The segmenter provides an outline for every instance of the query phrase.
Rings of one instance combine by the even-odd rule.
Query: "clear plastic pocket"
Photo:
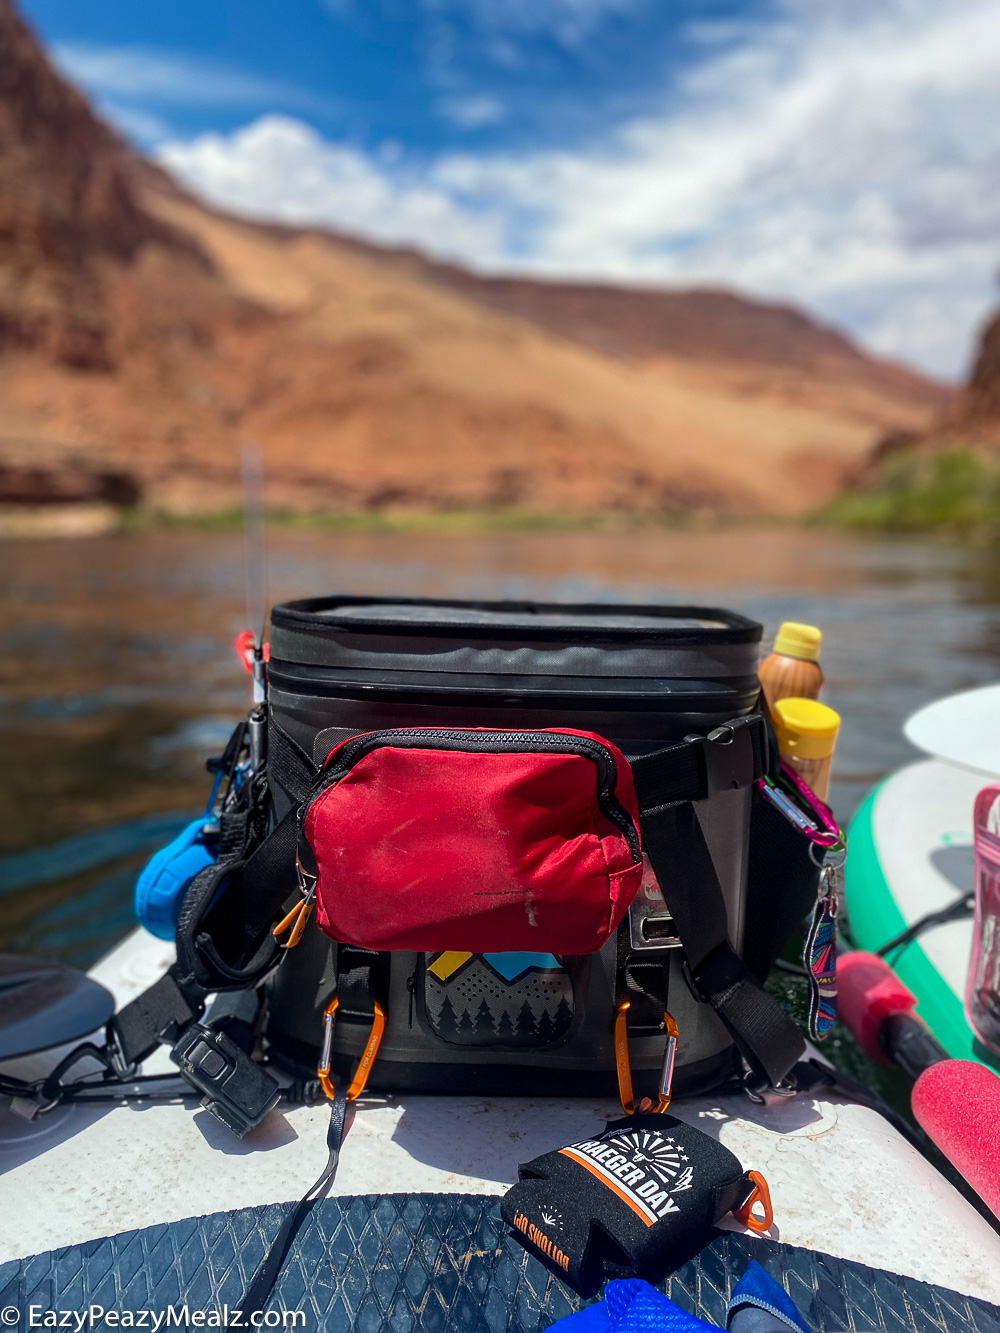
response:
[[[980,793],[976,803],[975,838],[975,912],[973,942],[966,997],[966,1014],[971,1027],[981,1041],[995,1053],[1000,1055],[1000,786],[992,786]]]

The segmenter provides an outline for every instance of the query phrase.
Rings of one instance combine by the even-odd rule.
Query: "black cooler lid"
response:
[[[755,678],[762,626],[740,614],[716,608],[645,605],[577,604],[331,596],[278,604],[271,613],[271,660],[274,668],[295,667],[346,672],[445,674],[451,677],[505,677],[585,680],[744,681]]]

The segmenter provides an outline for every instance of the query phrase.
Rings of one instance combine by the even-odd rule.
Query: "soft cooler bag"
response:
[[[656,1092],[668,1007],[680,1031],[674,1086],[681,1094],[709,1088],[748,1067],[759,1084],[777,1081],[802,1050],[801,1040],[740,961],[747,951],[765,972],[774,950],[772,916],[790,911],[769,888],[766,909],[748,918],[747,868],[753,788],[768,763],[766,729],[756,713],[759,625],[737,614],[709,608],[469,602],[341,596],[279,604],[271,615],[267,776],[273,800],[272,824],[295,827],[300,888],[315,897],[318,930],[310,929],[269,982],[266,1037],[273,1060],[304,1076],[316,1068],[325,1005],[339,997],[331,1065],[336,1077],[348,1075],[365,1047],[377,1008],[386,1025],[367,1086],[387,1090],[613,1095],[617,1090],[615,1031],[627,1045],[636,1097]]]

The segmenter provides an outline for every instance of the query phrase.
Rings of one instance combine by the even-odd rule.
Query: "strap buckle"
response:
[[[647,864],[642,883],[628,911],[629,944],[632,951],[640,953],[658,953],[664,950],[682,948],[676,924],[665,903],[662,892],[653,872]]]
[[[112,1071],[121,1079],[129,1079],[135,1075],[139,1067],[139,1062],[134,1060],[130,1062],[126,1059],[120,1036],[115,1027],[113,1019],[108,1022],[105,1032],[106,1049]]]
[[[702,739],[701,751],[705,766],[707,797],[721,792],[749,786],[755,778],[754,753],[751,729],[752,719],[733,719],[733,720],[715,729]]]
[[[614,1022],[614,1047],[620,1100],[624,1114],[628,1117],[636,1112],[628,1048],[627,1017],[631,1002],[626,999],[619,1004],[616,1010]],[[660,1113],[667,1111],[671,1101],[673,1076],[679,1035],[676,1023],[669,1011],[664,1010],[664,1023],[666,1040],[658,1087],[657,1105],[653,1107],[650,1099],[644,1099],[639,1108],[640,1112],[651,1110]]]
[[[751,1101],[759,1105],[769,1106],[778,1105],[796,1095],[798,1090],[794,1076],[789,1076],[775,1084],[766,1083],[756,1078],[752,1071],[746,1070],[743,1081],[743,1090]]]
[[[374,1017],[370,1032],[353,1078],[345,1095],[347,1101],[353,1101],[362,1094],[386,1026],[385,1012],[377,998],[374,1003]],[[336,1095],[336,1089],[330,1077],[335,1016],[339,1005],[338,997],[334,996],[323,1012],[324,1032],[320,1059],[317,1069],[317,1076],[326,1096],[332,1101]]]

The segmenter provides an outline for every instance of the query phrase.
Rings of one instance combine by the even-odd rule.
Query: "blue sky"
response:
[[[70,70],[95,91],[100,101],[145,141],[239,127],[251,116],[273,111],[305,116],[324,135],[375,150],[388,140],[425,154],[456,148],[535,150],[601,135],[609,125],[659,107],[663,92],[698,49],[697,24],[737,22],[758,8],[741,0],[400,0],[248,0],[227,4],[177,0],[167,5],[140,5],[131,0],[30,0],[24,8]]]
[[[872,349],[949,377],[964,370],[976,328],[993,301],[1000,253],[1000,4],[995,0],[657,0],[260,0],[140,5],[133,0],[22,0],[26,12],[64,69],[123,131],[211,201],[250,215],[322,223],[392,243],[409,243],[482,269],[646,283],[725,285],[770,299],[793,301],[847,330]]]

